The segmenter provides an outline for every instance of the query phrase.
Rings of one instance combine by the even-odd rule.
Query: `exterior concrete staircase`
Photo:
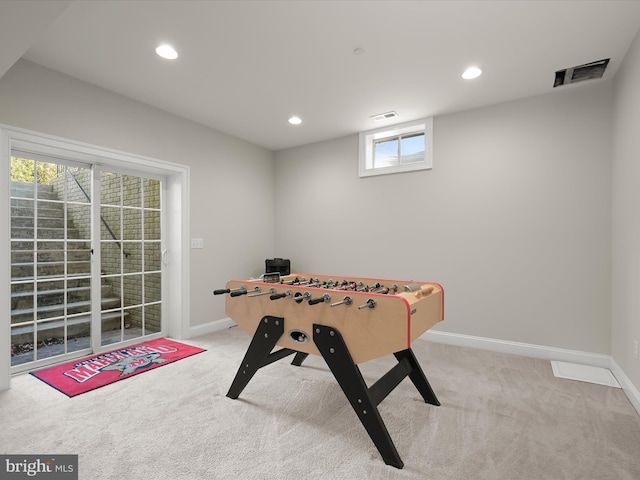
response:
[[[88,335],[89,330],[91,304],[89,275],[91,263],[90,243],[80,243],[83,247],[67,253],[66,269],[67,287],[65,291],[62,279],[65,273],[64,253],[56,240],[64,238],[64,204],[49,202],[59,198],[51,185],[37,185],[38,217],[35,226],[34,201],[34,184],[27,182],[11,182],[11,237],[12,241],[11,268],[11,325],[33,321],[35,312],[39,320],[64,316],[65,294],[67,315],[86,313],[67,320],[67,339]],[[12,346],[33,343],[33,323],[12,328],[11,341]],[[65,320],[60,319],[38,324],[38,340],[59,336]],[[120,295],[110,284],[102,283],[102,310],[120,307]],[[120,328],[120,312],[102,314],[102,331]],[[72,218],[67,220],[67,239],[81,239],[79,232],[74,226]],[[38,242],[37,261],[34,265],[33,245],[34,229],[37,229],[37,238],[51,240]],[[37,300],[34,306],[34,272],[37,272],[38,283]]]

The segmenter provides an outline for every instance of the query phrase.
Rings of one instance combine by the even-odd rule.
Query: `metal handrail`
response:
[[[101,222],[104,225],[108,232],[116,242],[116,243],[121,250],[126,259],[130,254],[124,250],[123,246],[117,239],[111,228],[103,217],[104,216],[100,215]],[[91,202],[91,198],[90,197],[79,182],[76,177],[71,170],[67,169],[67,171],[80,189],[88,201]]]

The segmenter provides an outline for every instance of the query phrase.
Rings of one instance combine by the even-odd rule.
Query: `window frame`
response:
[[[359,133],[359,176],[364,177],[423,170],[428,170],[432,169],[433,143],[433,117],[429,117],[423,119],[379,128]],[[424,134],[425,145],[423,161],[404,164],[400,163],[402,158],[398,158],[398,165],[383,167],[375,167],[374,162],[375,144],[381,140],[391,140],[397,138],[400,145],[401,139],[418,134]]]

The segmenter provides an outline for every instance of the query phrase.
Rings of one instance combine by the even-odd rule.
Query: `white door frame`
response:
[[[0,192],[7,192],[0,197],[0,271],[10,272],[10,166],[11,148],[18,147],[24,150],[25,146],[36,153],[39,148],[42,153],[54,153],[62,158],[81,160],[108,168],[131,169],[152,172],[166,177],[166,207],[167,211],[166,240],[167,249],[166,258],[167,279],[166,312],[166,335],[172,338],[183,339],[189,336],[190,318],[189,296],[190,286],[189,241],[190,231],[190,205],[189,201],[190,167],[161,160],[127,153],[27,130],[0,124],[0,167],[5,173],[0,173]],[[0,391],[10,388],[11,365],[10,356],[11,341],[10,328],[11,307],[9,275],[0,276],[0,291],[5,297],[0,306]]]

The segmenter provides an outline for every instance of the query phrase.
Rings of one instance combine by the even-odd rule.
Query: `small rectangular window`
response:
[[[374,168],[379,168],[398,165],[399,151],[399,142],[397,137],[393,139],[388,139],[375,141],[374,156]]]
[[[359,171],[361,177],[368,176],[428,169],[432,168],[431,158],[432,150],[432,118],[378,129],[360,133],[360,164]]]
[[[424,133],[420,133],[407,136],[401,137],[401,164],[411,164],[423,162],[425,157],[425,137]]]

